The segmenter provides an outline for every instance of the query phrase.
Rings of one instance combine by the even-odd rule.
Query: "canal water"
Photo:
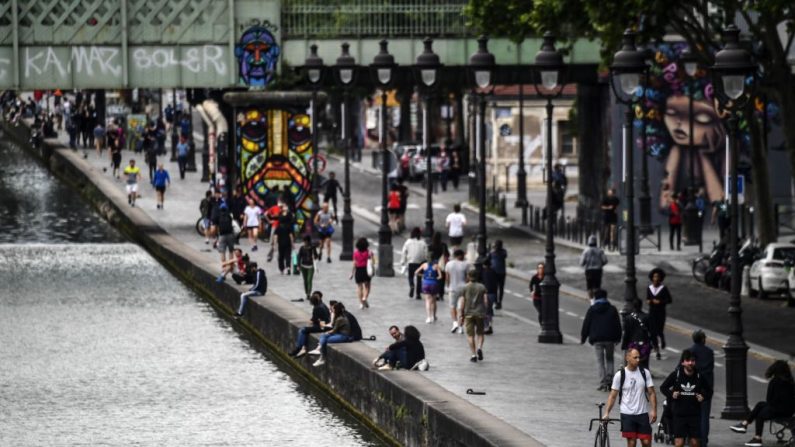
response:
[[[73,446],[77,445],[206,446],[326,445],[341,446],[379,445],[379,441],[361,425],[287,374],[210,307],[136,245],[128,243],[78,197],[20,149],[0,140],[0,255],[0,446]]]

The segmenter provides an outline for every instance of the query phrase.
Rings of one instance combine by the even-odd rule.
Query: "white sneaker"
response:
[[[464,334],[464,328],[460,326],[458,328],[458,333],[460,334]]]
[[[299,358],[307,354],[306,348],[304,347],[302,347],[300,351],[295,355],[295,358]]]
[[[434,320],[430,317],[428,318],[426,318],[425,323],[428,324],[432,323],[433,321]]]
[[[318,360],[313,363],[313,366],[316,367],[321,366],[325,364],[325,361],[323,357],[321,356]]]
[[[364,309],[364,304],[362,303],[360,303],[360,310]]]
[[[318,347],[311,351],[307,352],[308,355],[321,355],[320,347],[318,345]]]
[[[456,332],[459,328],[458,322],[453,322],[451,330],[451,333],[456,333]]]

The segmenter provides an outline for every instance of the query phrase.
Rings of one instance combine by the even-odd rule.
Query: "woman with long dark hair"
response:
[[[746,433],[748,424],[755,422],[755,436],[744,445],[751,447],[762,447],[762,432],[766,421],[774,419],[789,418],[795,413],[795,385],[791,371],[787,362],[783,360],[777,360],[766,370],[765,377],[769,379],[766,400],[757,403],[747,418],[736,425],[730,427],[735,433]]]
[[[369,308],[368,300],[370,291],[371,281],[371,277],[367,270],[368,262],[372,262],[374,255],[369,249],[369,244],[366,238],[359,238],[356,243],[353,255],[352,270],[349,279],[355,279],[357,287],[357,297],[360,303],[360,309]]]
[[[664,332],[664,327],[666,319],[666,306],[672,303],[672,298],[668,288],[662,283],[666,275],[665,271],[659,268],[653,268],[649,274],[649,279],[651,283],[647,289],[647,302],[649,306],[649,329],[655,348],[657,360],[661,359],[660,349],[665,349],[666,343]]]
[[[424,346],[420,340],[420,332],[415,326],[409,325],[404,328],[403,339],[394,343],[388,347],[386,358],[387,363],[379,368],[381,370],[389,370],[399,367],[405,369],[411,369],[419,362],[425,358]]]

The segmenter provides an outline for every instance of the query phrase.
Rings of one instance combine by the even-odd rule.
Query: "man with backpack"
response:
[[[610,412],[618,397],[619,404],[622,436],[626,439],[628,447],[635,447],[638,439],[643,447],[651,447],[652,433],[651,424],[657,420],[656,407],[656,396],[650,370],[640,367],[640,352],[632,347],[626,354],[626,367],[622,368],[614,375],[603,418],[608,420]]]
[[[581,344],[587,340],[594,346],[597,362],[597,369],[600,381],[598,391],[610,391],[610,379],[609,375],[614,369],[613,355],[615,346],[621,339],[621,322],[617,309],[607,299],[607,291],[598,288],[595,292],[595,301],[587,311],[581,330]]]
[[[710,385],[702,375],[696,371],[696,355],[691,351],[687,349],[682,352],[680,359],[680,364],[665,380],[661,386],[661,391],[666,397],[671,406],[672,414],[672,432],[676,447],[684,447],[685,439],[689,439],[689,447],[699,447],[702,435],[700,415],[702,403],[711,396],[712,392]]]
[[[234,218],[227,205],[225,202],[221,202],[218,208],[218,232],[217,249],[221,256],[221,261],[222,263],[226,261],[226,253],[228,252],[231,258],[233,255],[236,237],[233,222]]]

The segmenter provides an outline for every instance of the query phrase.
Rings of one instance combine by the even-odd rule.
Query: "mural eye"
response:
[[[697,113],[694,117],[695,122],[705,125],[709,125],[713,123],[713,118],[710,114],[706,113]]]
[[[677,109],[670,108],[666,108],[665,111],[665,115],[668,117],[676,117],[678,114],[679,113],[675,110]]]

